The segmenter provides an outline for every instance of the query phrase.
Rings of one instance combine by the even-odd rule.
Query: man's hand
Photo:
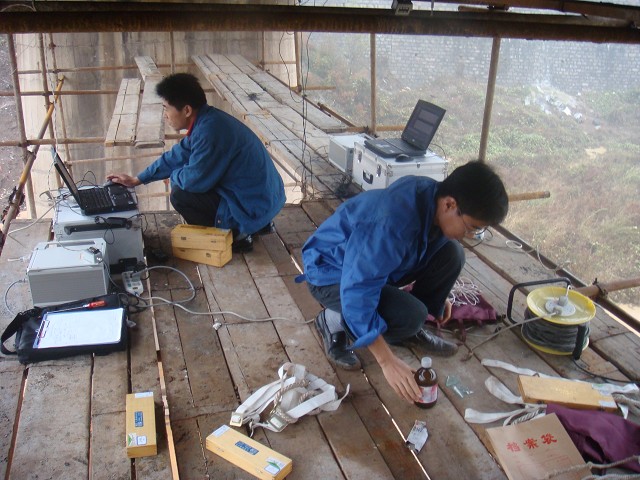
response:
[[[143,183],[136,177],[131,176],[123,173],[116,173],[107,175],[107,180],[129,187],[135,187]]]
[[[396,393],[402,398],[411,403],[420,399],[421,392],[414,378],[414,373],[408,365],[396,356],[395,356],[381,335],[368,347],[378,362],[388,383]]]
[[[436,319],[437,323],[441,326],[445,325],[451,318],[452,309],[452,305],[450,301],[446,298],[445,302],[443,314],[442,316]]]

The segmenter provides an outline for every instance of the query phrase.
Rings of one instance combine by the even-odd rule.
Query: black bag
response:
[[[44,316],[48,312],[54,312],[68,309],[82,311],[84,305],[94,302],[104,302],[104,306],[96,307],[91,310],[100,310],[121,308],[122,304],[118,294],[110,294],[43,308],[38,307],[18,313],[2,334],[1,338],[0,351],[6,355],[16,355],[21,364],[91,353],[102,354],[126,349],[128,342],[127,315],[126,308],[123,309],[121,332],[119,341],[113,343],[80,345],[43,348],[33,348]],[[11,338],[15,333],[15,352],[5,348],[5,342]]]

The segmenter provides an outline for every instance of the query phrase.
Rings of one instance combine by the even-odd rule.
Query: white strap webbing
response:
[[[495,377],[491,376],[485,381],[485,385],[489,392],[499,399],[507,403],[524,405],[520,409],[509,412],[483,413],[470,408],[465,410],[465,420],[471,423],[490,423],[505,418],[504,425],[511,423],[513,419],[527,415],[533,415],[542,414],[547,405],[541,404],[528,404],[523,401],[522,398],[512,394],[510,390]],[[480,362],[485,366],[499,368],[518,374],[532,376],[538,376],[548,378],[559,378],[529,369],[517,367],[511,364],[497,360],[489,359],[484,359]],[[604,384],[595,384],[597,389],[603,394],[624,393],[634,393],[639,391],[638,386],[632,383],[624,385]],[[628,406],[618,403],[618,406],[622,412],[624,418],[627,418],[628,412]]]
[[[316,414],[322,411],[335,411],[349,392],[350,385],[347,385],[345,394],[339,398],[333,385],[329,384],[322,379],[306,371],[306,366],[298,364],[284,363],[278,371],[279,379],[258,389],[240,405],[232,415],[230,424],[234,426],[240,426],[248,422],[251,429],[251,435],[256,427],[261,427],[277,432],[282,431],[289,423],[294,423],[301,417],[308,414]],[[274,406],[264,422],[260,422],[260,414],[271,404]]]

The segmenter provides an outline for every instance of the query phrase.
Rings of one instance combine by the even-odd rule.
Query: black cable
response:
[[[562,325],[547,321],[544,319],[522,325],[522,333],[524,337],[532,343],[539,346],[552,349],[559,352],[566,353],[572,353],[575,347],[578,330],[578,325]],[[589,328],[588,321],[586,325],[585,344],[588,340]]]

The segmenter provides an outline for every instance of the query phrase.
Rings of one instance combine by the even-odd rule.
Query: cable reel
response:
[[[566,287],[550,286],[536,289],[527,294],[527,306],[521,328],[521,332],[524,339],[530,346],[546,353],[557,355],[572,355],[575,360],[579,359],[583,350],[588,347],[589,322],[595,315],[595,305],[589,298],[575,291],[570,289],[570,281],[565,278],[552,279],[528,282],[514,285],[509,294],[507,310],[507,318],[513,324],[519,323],[511,318],[514,292],[521,287],[561,282],[566,283]]]

